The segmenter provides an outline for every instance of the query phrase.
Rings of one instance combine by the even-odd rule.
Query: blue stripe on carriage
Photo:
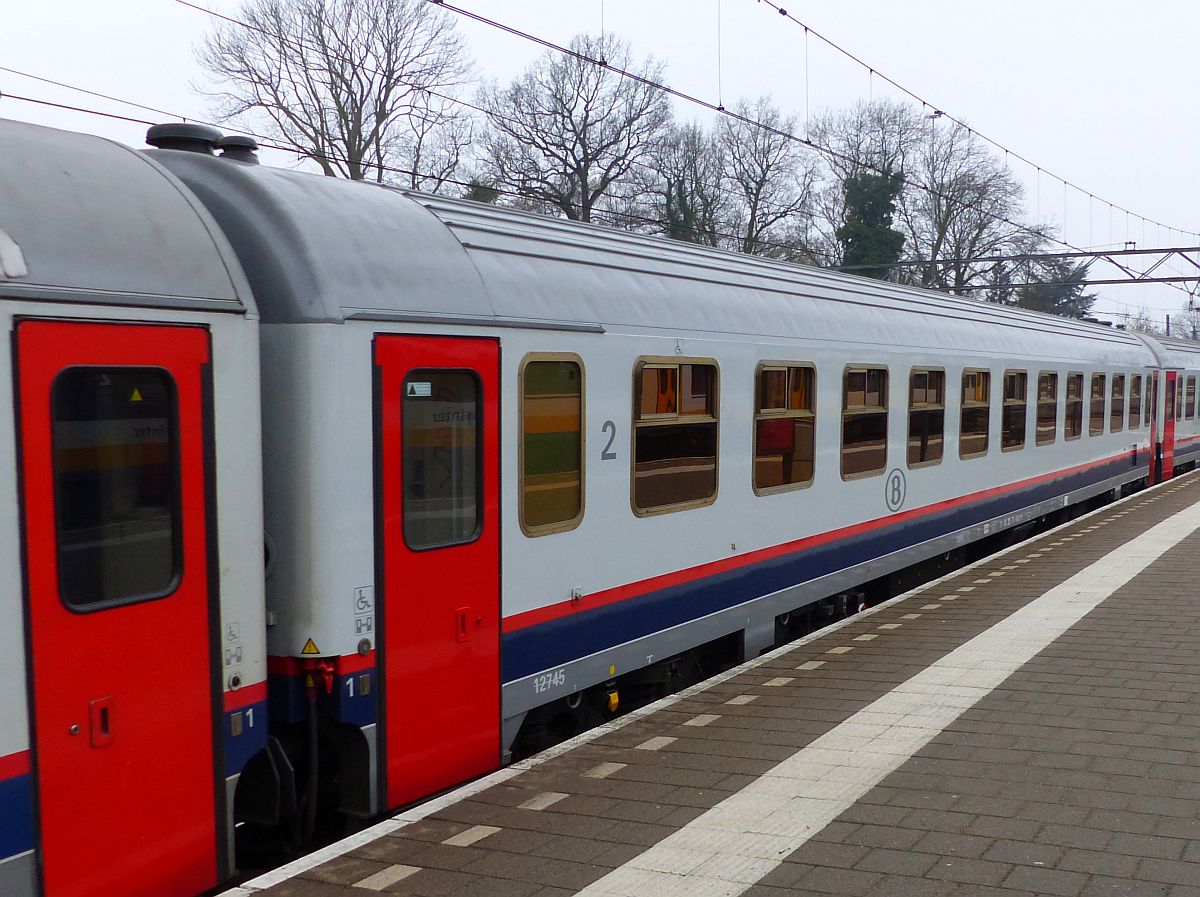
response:
[[[919,544],[1134,470],[1147,472],[1147,451],[1138,451],[1135,466],[1128,452],[1105,463],[1046,480],[969,504],[963,504],[890,526],[886,524],[834,541],[650,592],[611,604],[504,633],[502,643],[502,681],[506,683],[621,644]]]
[[[24,774],[0,781],[0,816],[5,820],[0,826],[0,860],[29,851],[34,847],[32,808],[32,775]]]

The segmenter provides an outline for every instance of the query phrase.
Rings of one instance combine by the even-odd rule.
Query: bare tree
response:
[[[815,182],[814,170],[806,161],[804,147],[792,137],[798,124],[794,116],[784,117],[766,96],[751,104],[741,100],[735,105],[733,117],[725,117],[719,123],[718,138],[726,156],[725,185],[732,212],[738,250],[750,254],[777,256],[788,254],[784,247],[799,238],[803,241]]]
[[[925,122],[929,132],[916,151],[908,156],[906,174],[910,185],[900,200],[898,218],[911,258],[937,263],[907,270],[912,281],[919,285],[953,292],[969,285],[985,282],[990,270],[989,263],[979,263],[974,260],[1003,254],[1007,248],[1028,243],[1028,227],[1018,220],[1023,216],[1023,188],[1005,164],[990,153],[973,132],[959,126],[939,128],[935,117]]]
[[[1172,318],[1172,335],[1182,339],[1188,339],[1195,340],[1200,339],[1200,311],[1194,300],[1189,299]]]
[[[1128,315],[1125,322],[1127,330],[1153,335],[1161,335],[1164,331],[1146,306],[1139,306],[1136,310]]]
[[[727,160],[724,144],[696,122],[671,127],[654,150],[652,165],[645,170],[654,175],[647,179],[647,194],[654,196],[653,214],[660,223],[662,232],[677,239],[712,246],[721,246],[728,220],[729,212],[724,187]]]
[[[470,139],[465,119],[432,91],[447,96],[466,81],[470,69],[461,40],[448,14],[421,0],[248,0],[239,12],[242,24],[224,23],[206,37],[198,53],[199,63],[222,82],[222,90],[211,91],[223,120],[265,117],[270,136],[316,162],[325,174],[356,179],[397,180],[389,169],[401,169],[408,185],[437,189],[450,177]]]
[[[548,52],[507,88],[492,85],[480,91],[480,105],[487,109],[491,130],[482,143],[484,166],[492,183],[547,206],[574,220],[591,221],[595,210],[636,165],[643,162],[671,116],[667,96],[650,85],[615,73],[610,66],[632,71],[649,81],[661,81],[664,68],[649,58],[635,68],[627,44],[610,34],[603,37],[579,35],[570,42],[571,56]]]

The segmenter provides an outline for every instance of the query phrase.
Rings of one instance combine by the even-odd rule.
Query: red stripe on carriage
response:
[[[229,713],[267,700],[267,683],[265,681],[243,686],[236,691],[228,691],[224,693],[224,711]]]
[[[576,599],[572,599],[510,616],[503,619],[503,631],[507,633],[637,597],[655,591],[686,583],[888,526],[984,500],[1065,476],[1104,466],[1129,457],[1131,451],[1125,450],[1109,457],[920,507],[713,562],[604,590]]]
[[[29,750],[25,750],[10,755],[0,756],[0,781],[31,774],[31,758]]]

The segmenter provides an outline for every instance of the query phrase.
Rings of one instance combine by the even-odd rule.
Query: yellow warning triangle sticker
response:
[[[316,655],[320,654],[319,650],[316,645],[313,639],[309,638],[302,649],[301,654],[304,655]]]
[[[140,402],[144,400],[141,394],[139,389],[135,387],[130,398],[130,402]]]

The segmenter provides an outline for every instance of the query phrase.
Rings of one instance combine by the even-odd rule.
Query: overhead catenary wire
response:
[[[806,48],[810,34],[835,51],[866,70],[872,75],[876,75],[900,92],[914,101],[938,110],[945,108],[924,98],[867,63],[855,54],[811,27],[773,0],[756,0],[796,25],[804,29]],[[1050,177],[1063,183],[1065,188],[1073,189],[1084,195],[1098,195],[1061,176],[1049,171],[1029,158],[970,126],[962,119],[943,111],[944,117],[949,121],[967,130],[988,144],[1009,154],[1030,167],[1046,173]],[[1103,198],[1097,197],[1118,209],[1143,220],[1158,224],[1163,223],[1139,214]],[[1200,238],[1200,230],[1183,230],[1183,232]],[[439,0],[429,0],[440,4]]]
[[[58,103],[52,101],[2,92],[0,99],[17,100],[34,104],[152,127],[156,122],[90,108]],[[592,224],[601,224],[610,221],[622,221],[660,228],[664,225],[661,219],[610,209],[593,210]],[[836,265],[827,252],[814,247],[798,246],[760,238],[757,245],[798,256],[808,255],[824,257],[831,267]],[[269,138],[246,129],[238,129],[242,134],[254,138],[261,148],[293,154],[309,155],[296,147],[274,142]],[[429,177],[415,170],[376,162],[359,161],[364,168],[415,178]],[[477,187],[476,183],[448,177],[428,178],[442,184],[453,185],[467,190]],[[539,199],[518,191],[492,187],[498,195],[516,199]],[[741,241],[743,236],[719,231],[709,231],[710,236],[729,241]],[[350,161],[334,154],[322,153],[323,157],[343,164]],[[220,128],[220,124],[193,117],[189,121]],[[185,117],[169,112],[162,112],[169,117],[179,119]],[[114,102],[123,103],[127,101],[115,97],[109,97]],[[537,200],[553,207],[553,201]]]
[[[586,55],[471,12],[437,0],[427,0],[434,4],[498,28],[551,49],[612,70],[620,76],[633,79],[690,103],[696,104],[749,125],[803,144],[816,152],[875,171],[871,165],[780,129],[757,122],[752,117],[732,112],[721,106],[613,65],[605,60],[594,60]],[[914,185],[953,204],[972,209],[1027,233],[1036,234],[1071,249],[1077,249],[1072,243],[1052,237],[1013,220],[941,193],[931,186],[914,181]],[[822,258],[836,266],[836,261],[829,253],[814,246],[796,246],[760,238],[758,245]],[[96,96],[178,118],[187,118],[162,110],[54,81],[38,78],[44,81],[84,92]],[[184,0],[174,0],[179,4],[242,27],[265,32],[248,23]],[[661,227],[661,220],[608,209],[598,212],[603,217],[619,220],[635,221]],[[505,118],[479,106],[449,95],[422,88],[417,88],[433,96],[469,107],[493,118]],[[263,147],[310,156],[314,155],[300,147],[277,145],[258,135],[251,135],[258,138]],[[366,167],[393,172],[413,178],[426,177],[421,173],[375,163],[363,162]],[[471,187],[476,185],[451,178],[437,178],[438,182]],[[727,240],[741,240],[739,235],[716,232],[712,235]],[[520,191],[497,190],[502,195],[528,197]],[[346,161],[326,152],[325,157],[333,161]],[[78,109],[82,111],[97,114],[95,110]],[[17,74],[38,77],[10,70]],[[140,119],[129,120],[145,123]]]
[[[886,173],[869,164],[813,142],[808,133],[808,51],[807,36],[805,47],[806,137],[802,138],[781,129],[765,125],[748,116],[727,110],[719,96],[716,104],[614,65],[606,59],[593,59],[585,54],[500,22],[440,0],[427,0],[427,2],[501,30],[554,51],[601,67],[677,98],[749,125],[803,144],[817,152],[838,160],[882,173]],[[1081,248],[1064,240],[1052,237],[1039,230],[943,193],[914,179],[908,182],[943,200],[981,213],[1032,235],[1040,236],[1073,250]],[[518,120],[495,112],[453,96],[423,88],[417,88],[435,97],[470,108],[490,118],[519,124]],[[241,27],[267,34],[265,30],[237,18],[208,9],[189,0],[173,0],[181,5]],[[805,247],[809,251],[836,264],[829,253]],[[282,38],[284,44],[302,49],[307,45]],[[641,166],[657,174],[657,168],[638,162]],[[945,114],[935,109],[934,118]],[[1040,219],[1040,180],[1039,176],[1039,215]],[[779,245],[762,241],[763,245]],[[270,35],[274,39],[282,39],[277,35]],[[826,40],[821,34],[816,35],[822,40]],[[1182,289],[1172,283],[1172,288]]]
[[[153,121],[125,116],[110,112],[7,93],[0,93],[0,99],[18,100],[48,107],[93,115],[119,121],[139,124],[147,126],[154,125]],[[594,224],[603,224],[605,219],[631,221],[659,227],[663,224],[660,220],[612,210],[601,210]],[[272,143],[268,139],[243,129],[243,133],[258,140],[261,147],[291,153],[297,152],[295,147]],[[363,166],[409,176],[421,176],[417,171],[367,162]],[[452,178],[442,178],[439,182],[472,189],[476,184]],[[782,249],[793,253],[797,251],[795,246],[763,240],[760,245]],[[497,194],[516,198],[529,198],[526,194],[495,188]],[[712,235],[725,239],[740,239],[735,235],[717,232]],[[806,248],[802,251],[822,255],[827,255],[817,249]],[[1098,297],[1100,301],[1120,305],[1119,301]],[[198,119],[191,119],[200,124],[212,124]],[[126,102],[113,96],[113,102]],[[165,113],[177,119],[181,116]]]
[[[300,49],[316,49],[312,45],[270,34],[265,30],[251,23],[226,14],[215,11],[187,0],[173,0],[178,4],[233,25],[271,37],[284,45]],[[525,124],[518,119],[462,98],[423,86],[414,86],[414,90],[429,96],[473,111],[489,119],[496,120],[517,126]],[[660,167],[637,160],[630,160],[631,165],[656,176],[662,173]],[[770,203],[760,202],[759,208],[775,214],[783,209]],[[46,80],[14,70],[8,70],[15,74],[23,75],[40,80]],[[59,84],[70,89],[91,93],[81,88]],[[376,75],[380,73],[368,67],[366,71]],[[114,99],[101,94],[94,94],[109,99]],[[829,253],[820,253],[830,259]],[[598,64],[605,64],[601,59]],[[137,107],[139,104],[128,104]],[[719,110],[724,111],[723,105]]]
[[[819,153],[879,174],[889,174],[879,167],[816,143],[807,136],[802,138],[783,129],[767,125],[739,112],[723,108],[718,104],[640,74],[590,57],[585,53],[575,50],[508,24],[441,0],[425,0],[430,4],[564,55],[597,65],[601,65],[614,73],[686,102],[804,145]],[[1040,229],[1017,222],[1008,217],[946,194],[915,179],[910,179],[909,183],[943,201],[961,206],[1008,225],[1024,233],[1043,238],[1076,251],[1081,248],[1065,239],[1050,236]],[[954,120],[959,125],[974,133],[965,123]],[[936,118],[945,114],[935,107]],[[186,0],[174,0],[191,6]],[[1172,288],[1183,290],[1176,285],[1170,284]],[[809,26],[796,22],[807,30]],[[784,15],[786,11],[776,6]]]

